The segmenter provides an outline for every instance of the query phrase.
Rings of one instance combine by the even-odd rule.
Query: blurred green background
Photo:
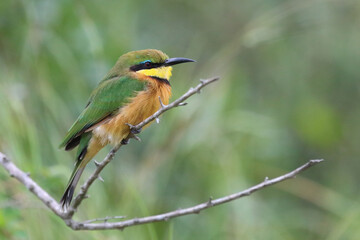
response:
[[[57,199],[61,197],[72,168],[75,151],[69,153],[57,148],[67,130],[83,108],[91,91],[122,54],[129,51],[150,48],[161,49],[172,57],[186,57],[196,59],[197,64],[185,64],[174,68],[172,81],[174,99],[203,78],[220,75],[221,80],[187,101],[189,105],[171,111],[162,116],[160,125],[155,124],[141,133],[142,142],[133,142],[120,150],[115,159],[103,172],[104,183],[97,181],[90,191],[90,199],[84,202],[76,216],[78,220],[115,215],[138,217],[186,207],[250,187],[268,177],[278,176],[314,158],[323,158],[327,161],[313,168],[294,179],[271,187],[248,197],[203,212],[199,215],[187,216],[164,222],[128,228],[123,231],[74,232],[68,228],[19,183],[0,170],[0,239],[281,239],[360,239],[360,207],[359,171],[360,167],[360,106],[360,2],[355,0],[334,1],[316,0],[293,1],[279,0],[238,0],[98,1],[2,0],[0,6],[0,150],[4,152],[21,168]],[[95,167],[90,163],[83,176],[88,176]],[[96,160],[102,160],[109,148],[97,155]]]

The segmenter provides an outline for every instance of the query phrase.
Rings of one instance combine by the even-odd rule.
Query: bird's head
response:
[[[172,66],[178,64],[188,62],[195,62],[194,60],[186,58],[169,58],[166,54],[161,51],[153,49],[147,49],[145,50],[133,51],[125,54],[120,57],[112,70],[114,70],[121,74],[125,74],[127,73],[134,74],[139,77],[151,77],[160,80],[164,80],[168,81],[172,74]]]

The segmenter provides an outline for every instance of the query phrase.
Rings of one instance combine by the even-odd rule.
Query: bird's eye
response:
[[[145,62],[144,66],[145,64],[145,67],[150,67],[151,65],[151,63],[149,62]]]

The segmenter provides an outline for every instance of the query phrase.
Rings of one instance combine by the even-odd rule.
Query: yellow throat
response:
[[[172,74],[172,67],[170,66],[165,67],[166,66],[162,67],[149,69],[145,69],[137,71],[137,72],[145,75],[151,77],[155,77],[163,79],[169,80]]]

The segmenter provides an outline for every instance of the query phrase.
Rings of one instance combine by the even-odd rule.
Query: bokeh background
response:
[[[103,172],[104,183],[97,181],[90,191],[90,199],[83,203],[76,218],[81,220],[114,215],[138,217],[186,207],[247,188],[263,180],[266,176],[275,177],[293,169],[311,159],[323,158],[327,161],[303,173],[295,179],[271,187],[245,198],[203,212],[199,215],[181,217],[167,222],[134,227],[119,231],[73,232],[20,184],[0,169],[0,239],[274,239],[360,239],[360,191],[359,187],[360,151],[360,83],[360,2],[355,0],[332,1],[320,0],[234,0],[100,1],[2,0],[0,6],[0,151],[4,152],[21,168],[57,199],[61,197],[74,163],[74,152],[66,152],[57,148],[67,130],[83,108],[91,91],[122,54],[129,51],[150,48],[160,49],[173,57],[186,57],[196,59],[198,63],[176,66],[172,78],[173,100],[202,78],[221,76],[221,80],[190,99],[187,106],[173,110],[162,116],[160,124],[155,124],[141,133],[142,142],[132,142],[118,153],[115,160]],[[83,177],[88,176],[95,167],[90,163]],[[95,158],[100,161],[110,149],[105,149]]]

